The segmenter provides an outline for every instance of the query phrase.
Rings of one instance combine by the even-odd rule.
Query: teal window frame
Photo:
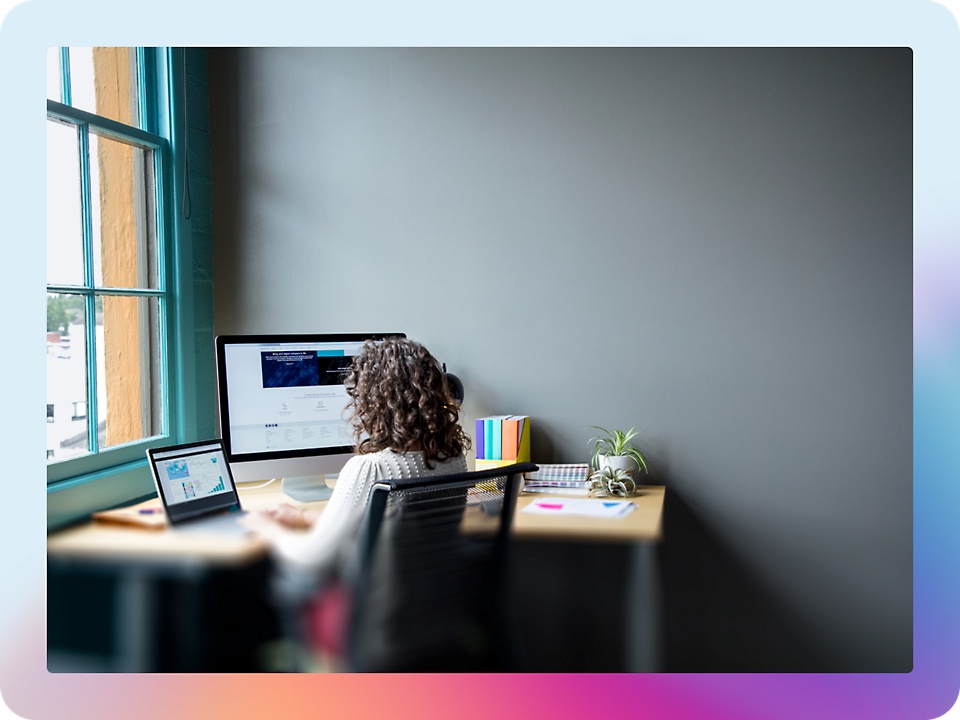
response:
[[[48,531],[80,520],[97,510],[120,505],[156,494],[144,457],[147,448],[197,439],[198,428],[212,426],[215,408],[184,388],[193,386],[208,354],[197,349],[197,330],[207,317],[212,326],[212,298],[194,291],[194,268],[199,255],[210,250],[194,243],[192,221],[179,210],[185,189],[175,180],[184,178],[187,123],[182,121],[187,101],[187,50],[174,48],[137,48],[139,93],[139,127],[132,127],[70,106],[69,82],[62,83],[61,102],[47,100],[47,120],[76,125],[79,134],[84,222],[84,254],[86,267],[91,257],[88,147],[85,140],[91,129],[102,135],[152,149],[155,175],[158,257],[158,287],[153,290],[109,289],[106,294],[157,298],[160,322],[159,373],[163,383],[159,399],[163,421],[161,434],[108,449],[97,449],[97,394],[90,388],[86,397],[88,430],[94,452],[47,465]],[[95,294],[105,294],[101,287],[94,291],[92,275],[87,267],[83,286],[46,285],[48,293],[65,292],[84,295],[87,319],[94,318]],[[87,322],[88,369],[94,366],[93,322]],[[69,78],[69,48],[60,48],[60,64],[62,76]],[[191,174],[209,172],[209,163],[189,163]]]

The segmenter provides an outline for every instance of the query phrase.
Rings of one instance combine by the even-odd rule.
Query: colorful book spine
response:
[[[519,447],[519,428],[522,418],[515,416],[509,416],[502,421],[502,459],[507,460],[516,460]]]
[[[527,462],[531,460],[530,420],[529,416],[519,416],[518,421],[518,447],[516,457],[517,462]]]
[[[484,421],[481,417],[475,421],[475,433],[476,437],[475,444],[476,458],[480,459],[485,457],[485,445],[484,441],[485,437]]]
[[[505,464],[509,464],[530,460],[530,437],[529,416],[515,415],[499,415],[479,418],[475,421],[476,439],[475,446],[477,459]]]

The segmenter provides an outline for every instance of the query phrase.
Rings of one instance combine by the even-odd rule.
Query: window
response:
[[[149,87],[147,54],[138,48],[61,48],[52,50],[48,58],[47,187],[47,346],[47,402],[55,407],[54,420],[48,432],[47,463],[98,453],[165,434],[163,336],[169,301],[160,269],[163,245],[158,233],[162,200],[158,194],[163,170],[163,138],[149,131],[152,119],[142,110]]]
[[[205,54],[168,48],[50,48],[47,59],[46,270],[47,477],[51,490],[65,490],[48,504],[48,518],[79,512],[85,502],[107,505],[139,497],[153,490],[145,465],[144,448],[213,433],[216,399],[183,388],[213,370],[212,352],[199,334],[212,332],[212,293],[202,283],[211,284],[209,230],[198,230],[182,208],[201,209],[204,226],[209,227],[209,203],[196,191],[189,203],[176,201],[188,197],[191,176],[209,184],[209,158],[188,165],[186,134],[209,133],[205,109]],[[79,486],[107,478],[117,487],[88,489],[82,502],[74,501]],[[205,110],[188,125],[184,113],[191,104]]]

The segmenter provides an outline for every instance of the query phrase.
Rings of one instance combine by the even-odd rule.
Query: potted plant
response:
[[[634,427],[625,432],[620,430],[610,430],[597,426],[590,426],[603,434],[590,439],[594,449],[591,464],[599,470],[609,467],[623,469],[632,473],[638,471],[648,473],[648,466],[645,456],[630,443],[639,433]]]

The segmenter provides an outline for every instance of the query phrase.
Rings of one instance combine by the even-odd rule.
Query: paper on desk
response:
[[[612,518],[623,517],[636,508],[632,502],[625,500],[609,500],[570,498],[537,498],[523,509],[523,511],[538,514],[569,515],[603,518]]]
[[[93,513],[93,519],[99,522],[126,525],[158,530],[166,529],[167,525],[167,520],[162,507],[158,505],[157,501],[149,504],[97,512]]]

